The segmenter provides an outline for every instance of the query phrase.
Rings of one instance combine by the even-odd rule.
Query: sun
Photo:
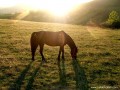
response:
[[[26,0],[0,0],[0,6],[4,7],[8,7],[16,5],[23,5],[30,9],[35,10],[43,10],[47,11],[56,16],[64,16],[66,15],[73,9],[78,5],[81,4],[92,1],[93,0],[28,0],[30,1]]]
[[[25,2],[25,1],[22,3],[28,5],[30,9],[37,10],[43,10],[48,11],[52,14],[56,16],[62,17],[65,16],[73,9],[78,5],[81,4],[92,1],[93,0],[31,0],[28,2],[29,1]]]

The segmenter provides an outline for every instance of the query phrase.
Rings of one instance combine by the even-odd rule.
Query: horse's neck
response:
[[[71,50],[76,47],[76,46],[72,38],[68,35],[67,36],[67,40],[66,40],[68,45],[71,49]]]

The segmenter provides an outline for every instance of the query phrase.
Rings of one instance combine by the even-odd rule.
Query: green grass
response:
[[[14,90],[12,89],[22,90],[26,89],[27,90],[31,90],[29,89],[36,90],[36,89],[43,90],[100,90],[99,88],[100,86],[104,87],[107,86],[112,87],[108,89],[110,90],[118,88],[119,90],[120,86],[120,34],[120,30],[102,29],[103,28],[74,25],[65,24],[49,23],[45,23],[27,22],[23,21],[5,20],[0,20],[0,89],[4,90],[9,89]],[[32,32],[37,31],[41,31],[39,30],[43,30],[58,31],[63,30],[71,36],[75,42],[79,50],[78,53],[78,57],[77,61],[73,61],[71,58],[70,54],[70,50],[68,46],[66,44],[65,49],[65,61],[60,60],[62,61],[58,64],[57,60],[58,50],[59,52],[59,47],[52,47],[45,45],[44,50],[44,54],[46,58],[47,62],[47,63],[42,64],[41,62],[41,58],[39,54],[39,49],[37,49],[35,60],[34,62],[31,61],[30,42],[30,37]],[[92,87],[98,87],[96,88],[90,88]]]

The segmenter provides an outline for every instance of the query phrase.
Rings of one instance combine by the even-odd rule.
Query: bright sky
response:
[[[29,9],[38,10],[38,9],[45,10],[49,11],[55,15],[60,16],[64,16],[65,15],[72,9],[76,6],[80,4],[81,4],[92,1],[93,0],[0,0],[0,7],[9,7],[17,5],[21,5],[22,6],[23,5],[27,7],[28,8],[29,6]]]

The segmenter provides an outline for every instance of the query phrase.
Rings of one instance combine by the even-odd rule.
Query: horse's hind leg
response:
[[[43,54],[43,48],[44,44],[41,44],[40,47],[40,53],[42,57],[42,61],[45,62],[46,62],[46,61]]]
[[[34,60],[35,52],[37,48],[38,44],[35,44],[31,46],[32,58],[32,60]]]

